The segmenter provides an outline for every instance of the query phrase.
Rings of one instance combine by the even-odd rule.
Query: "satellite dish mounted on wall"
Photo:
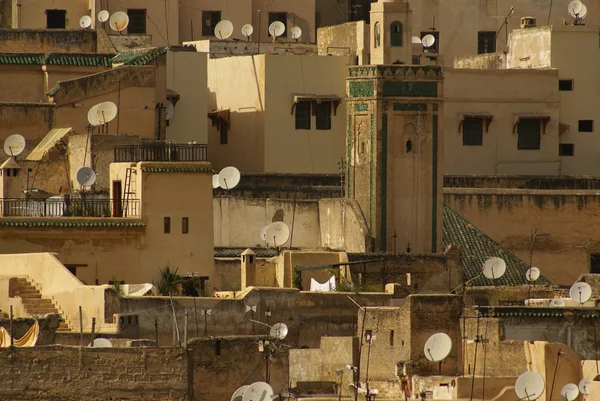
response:
[[[436,40],[434,36],[431,34],[427,34],[422,38],[421,42],[424,48],[428,49],[434,46]]]
[[[11,157],[17,156],[23,152],[25,148],[26,144],[26,140],[22,135],[18,134],[13,134],[6,139],[4,143],[4,150],[7,155]]]
[[[584,4],[583,4],[580,12],[579,13],[579,18],[582,20],[586,18],[588,10],[587,11],[587,6]]]
[[[577,0],[572,0],[568,5],[568,11],[569,15],[573,18],[578,18],[581,11],[583,7],[583,3],[581,1]]]
[[[412,39],[412,44],[417,44],[422,45],[422,41],[421,38],[417,37],[418,36],[413,36]]]
[[[272,387],[268,383],[262,382],[255,382],[248,387],[243,394],[242,401],[263,401],[270,400],[274,394]]]
[[[266,238],[268,243],[276,247],[280,247],[289,241],[290,233],[289,227],[285,223],[281,222],[276,222],[268,226],[266,233]]]
[[[264,242],[268,242],[267,239],[266,234],[267,236],[267,231],[270,225],[268,225],[264,227],[260,230],[260,237]]]
[[[99,104],[93,106],[89,109],[87,117],[88,121],[89,124],[94,127],[99,126],[102,124],[98,117],[98,114]]]
[[[578,387],[581,394],[588,395],[590,394],[590,384],[593,380],[589,377],[587,378],[583,378],[579,383]]]
[[[110,27],[112,30],[120,32],[126,29],[129,23],[129,19],[128,15],[124,12],[120,11],[118,11],[111,16],[109,22]]]
[[[103,23],[109,20],[110,15],[108,11],[107,10],[103,10],[98,13],[98,18],[99,22]]]
[[[234,167],[230,166],[223,168],[219,174],[219,186],[226,190],[235,188],[239,183],[241,176],[239,170]]]
[[[292,39],[296,40],[297,43],[298,41],[302,35],[302,29],[299,27],[294,27],[292,28],[291,28],[290,32]]]
[[[249,24],[245,24],[242,28],[241,31],[244,36],[247,37],[248,41],[250,41],[250,38],[253,33],[253,26]]]
[[[169,120],[174,116],[175,110],[173,103],[171,101],[167,101],[166,104],[166,120]]]
[[[451,350],[452,346],[452,340],[447,334],[443,333],[436,333],[429,337],[424,346],[424,352],[426,357],[429,361],[436,362],[440,362],[448,356]]]
[[[545,387],[545,382],[543,377],[539,373],[535,372],[526,372],[520,375],[515,384],[515,391],[519,399],[527,401],[533,401],[539,398],[543,394]]]
[[[497,279],[501,277],[505,274],[506,270],[506,264],[504,260],[500,258],[496,257],[492,257],[487,260],[484,263],[482,271],[485,277],[489,279]]]
[[[280,21],[276,21],[272,23],[271,23],[268,29],[269,34],[273,37],[273,41],[275,41],[277,37],[282,36],[286,29],[285,24]]]
[[[244,385],[237,389],[233,394],[231,398],[231,401],[242,401],[243,399],[243,395],[249,386],[248,385]]]
[[[80,18],[79,23],[80,27],[86,29],[90,27],[92,23],[92,19],[90,16],[86,15],[85,15]]]
[[[283,323],[277,323],[271,327],[270,332],[270,337],[276,339],[280,340],[284,340],[286,337],[288,333],[288,326]]]
[[[540,276],[540,270],[536,267],[530,267],[526,272],[526,279],[531,282],[535,282]]]
[[[103,348],[109,348],[113,347],[112,343],[107,339],[102,338],[98,338],[88,345],[88,347]]]
[[[561,394],[561,398],[565,401],[572,401],[576,400],[579,395],[579,390],[578,386],[572,383],[569,383],[562,387],[560,394]]]
[[[117,105],[112,102],[108,101],[100,103],[96,106],[97,118],[98,122],[100,122],[100,125],[109,123],[111,121],[117,116],[117,110],[118,112]]]
[[[79,184],[83,187],[89,187],[93,185],[95,183],[96,179],[96,174],[92,168],[88,167],[81,167],[77,172],[76,177]]]
[[[573,285],[570,289],[570,298],[575,302],[582,304],[586,302],[591,298],[592,292],[590,285],[584,282],[578,282]]]
[[[219,175],[217,174],[213,174],[212,179],[212,185],[213,189],[219,188]]]
[[[227,20],[223,20],[218,23],[217,24],[214,29],[215,35],[218,38],[222,40],[228,39],[233,33],[234,29],[233,23],[231,21]]]

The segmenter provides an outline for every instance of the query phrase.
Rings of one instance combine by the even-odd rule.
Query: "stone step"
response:
[[[50,305],[54,306],[52,302],[48,299],[40,298],[22,298],[22,300],[23,304],[28,305]]]
[[[25,294],[15,294],[17,295],[23,299],[33,299],[37,298],[37,299],[41,298],[41,294],[37,293],[29,293]]]
[[[71,332],[71,330],[65,322],[61,322],[56,331],[59,332]]]
[[[54,309],[37,309],[33,310],[28,310],[28,314],[31,315],[40,315],[55,314],[59,314],[57,313],[59,312]]]

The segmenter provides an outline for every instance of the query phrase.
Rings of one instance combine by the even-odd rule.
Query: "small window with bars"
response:
[[[221,21],[221,11],[202,11],[202,36],[215,36],[215,27],[217,23]]]
[[[128,9],[127,14],[129,18],[129,23],[127,29],[128,34],[146,34],[146,23],[147,13],[146,9]]]
[[[493,53],[496,51],[496,31],[478,31],[478,54]]]
[[[295,130],[311,130],[311,101],[297,101],[295,108]]]
[[[518,123],[518,142],[517,146],[519,150],[539,150],[541,142],[541,128],[542,120],[538,118],[532,118],[530,119],[521,119]]]
[[[463,146],[482,146],[483,138],[483,130],[484,120],[481,118],[465,117],[465,118],[462,124],[463,134]]]
[[[316,130],[331,130],[332,103],[329,101],[323,101],[316,104]]]

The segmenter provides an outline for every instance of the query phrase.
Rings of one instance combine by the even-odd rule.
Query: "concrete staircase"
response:
[[[25,278],[16,278],[16,288],[14,292],[14,296],[19,296],[22,300],[25,309],[28,315],[32,316],[37,315],[56,314],[60,314],[60,312],[51,300],[46,298],[42,298],[41,294],[37,287],[31,282]],[[71,332],[71,331],[67,324],[63,320],[57,329],[57,332]]]

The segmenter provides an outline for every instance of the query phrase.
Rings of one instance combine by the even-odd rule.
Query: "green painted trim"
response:
[[[165,173],[189,173],[208,172],[212,173],[214,169],[206,167],[190,167],[186,168],[170,167],[142,167],[142,172]]]
[[[369,105],[364,103],[359,103],[361,104],[355,104],[354,107],[354,111],[357,112],[368,112],[369,109]]]
[[[370,118],[370,132],[371,136],[370,151],[370,175],[369,202],[370,218],[369,216],[370,223],[370,227],[369,229],[371,238],[373,238],[374,228],[375,228],[374,211],[374,192],[376,188],[375,175],[375,153],[376,149],[375,144],[375,115],[371,113]]]
[[[438,95],[438,81],[383,81],[383,97],[431,97],[436,98]]]
[[[394,103],[393,106],[393,110],[396,111],[422,111],[426,112],[427,110],[427,104],[425,103]]]
[[[353,98],[360,97],[374,97],[374,90],[375,86],[373,81],[354,81],[349,83],[349,97]]]
[[[46,220],[42,218],[34,220],[0,220],[0,226],[5,227],[21,227],[28,228],[53,227],[76,228],[99,227],[105,228],[120,227],[146,227],[146,224],[139,220],[127,221],[111,221],[104,219],[97,221],[68,221],[68,217],[63,220]]]
[[[380,251],[386,252],[387,248],[387,127],[387,114],[382,114],[382,155],[381,178],[382,191],[381,210],[381,237],[380,241],[381,247]]]
[[[347,149],[347,167],[348,171],[347,176],[347,198],[353,198],[352,175],[352,154],[353,132],[353,123],[352,125],[353,116],[349,114],[348,119],[348,127],[347,142],[348,140]]]
[[[432,171],[432,251],[434,254],[437,250],[437,227],[438,203],[437,199],[438,193],[438,151],[438,114],[433,115],[433,125],[432,129],[433,133],[433,143],[432,162],[433,166]]]

